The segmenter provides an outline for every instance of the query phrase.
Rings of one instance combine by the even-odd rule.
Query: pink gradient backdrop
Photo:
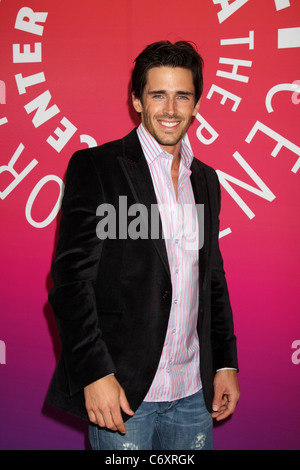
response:
[[[5,93],[0,95],[0,165],[7,165],[21,142],[25,147],[14,167],[19,174],[34,158],[38,162],[25,178],[1,201],[1,288],[0,339],[6,346],[6,361],[0,359],[0,449],[83,449],[87,447],[87,439],[82,422],[44,405],[44,399],[59,352],[59,342],[47,298],[51,283],[49,272],[54,250],[59,215],[42,228],[33,227],[25,213],[30,195],[41,179],[49,175],[63,179],[70,156],[77,149],[88,146],[80,137],[87,134],[99,144],[126,134],[136,123],[133,112],[128,110],[128,88],[133,59],[148,43],[163,39],[187,39],[195,42],[205,61],[205,85],[199,119],[205,119],[219,136],[208,146],[196,135],[201,123],[196,119],[187,135],[196,156],[216,169],[257,188],[256,183],[232,156],[237,151],[275,196],[271,202],[237,185],[231,185],[255,215],[251,220],[223,186],[222,193],[221,231],[230,228],[232,232],[220,239],[234,312],[239,351],[241,399],[235,415],[226,423],[215,427],[215,449],[300,449],[299,426],[300,352],[292,348],[293,341],[300,340],[298,276],[299,270],[299,172],[291,172],[300,155],[299,122],[300,105],[290,91],[280,91],[272,99],[273,113],[266,109],[266,96],[274,85],[292,83],[300,79],[299,30],[297,47],[278,48],[278,29],[300,27],[300,3],[296,0],[291,0],[286,8],[278,9],[284,2],[249,0],[223,22],[219,22],[220,2],[192,0],[165,2],[153,0],[70,1],[2,0],[0,4],[1,59],[1,79],[5,84]],[[46,220],[59,195],[59,184],[50,180],[39,192],[32,206],[31,217],[36,223]],[[35,112],[27,113],[24,107],[48,89],[51,95],[49,106],[56,104],[61,112],[36,128],[32,122]],[[40,24],[43,28],[42,36],[19,30],[15,25],[17,15],[24,6],[49,15]],[[50,135],[57,139],[54,132],[64,117],[78,129],[59,153],[46,141]],[[14,60],[12,44],[31,44],[31,52],[37,42],[41,42],[42,56],[41,62],[19,63]],[[257,120],[280,135],[295,147],[282,147],[275,159],[271,153],[278,142],[259,130],[248,144],[246,139]],[[221,57],[251,61],[251,67],[240,66],[237,72],[250,78],[247,83],[219,76],[216,71],[230,71],[233,67],[219,63]],[[15,77],[19,73],[25,77],[43,72],[46,81],[27,88],[21,95]],[[207,98],[213,84],[241,98],[237,111],[232,111],[233,102],[229,99],[222,106],[220,93]],[[248,44],[220,45],[223,39],[249,37],[249,31],[254,31],[254,48]],[[14,178],[7,171],[0,174],[0,191],[4,191]],[[210,137],[207,129],[201,134]]]

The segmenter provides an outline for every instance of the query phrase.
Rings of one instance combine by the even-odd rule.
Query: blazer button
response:
[[[169,292],[165,290],[166,291],[163,291],[161,295],[162,299],[166,299],[169,298],[170,294]]]

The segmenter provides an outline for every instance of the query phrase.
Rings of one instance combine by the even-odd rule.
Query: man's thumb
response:
[[[218,411],[221,405],[222,401],[222,394],[220,392],[216,392],[214,398],[212,406],[213,411]]]

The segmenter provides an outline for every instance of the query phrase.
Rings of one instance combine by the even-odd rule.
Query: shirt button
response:
[[[164,290],[161,294],[162,299],[166,299],[169,298],[170,294],[169,292],[165,290],[165,292]]]

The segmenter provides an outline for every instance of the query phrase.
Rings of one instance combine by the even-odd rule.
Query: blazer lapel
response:
[[[191,167],[192,174],[191,175],[191,181],[195,200],[195,204],[204,204],[204,227],[199,228],[204,231],[204,242],[203,246],[199,251],[199,265],[201,284],[201,297],[203,297],[207,285],[208,277],[208,270],[211,248],[211,210],[209,201],[207,181],[204,169],[201,165],[201,163],[194,158]]]
[[[165,242],[161,235],[157,238],[153,238],[151,235],[151,211],[153,205],[158,206],[151,176],[146,159],[145,159],[135,128],[131,133],[122,140],[123,146],[123,157],[117,157],[129,185],[136,203],[141,204],[146,207],[148,216],[147,220],[145,222],[148,228],[148,236],[153,243],[170,278],[171,277],[168,259]],[[159,224],[159,234],[162,234],[162,226],[160,216],[158,216]]]

